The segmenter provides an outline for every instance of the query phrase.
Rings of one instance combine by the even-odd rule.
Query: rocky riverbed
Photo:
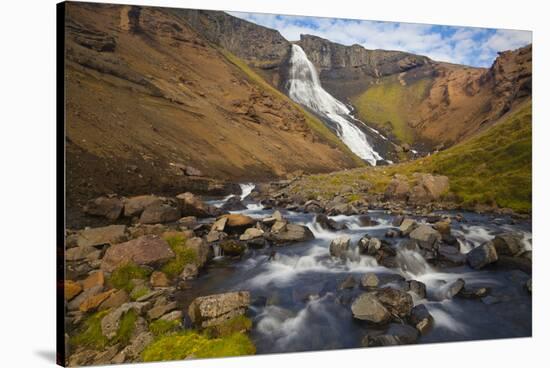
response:
[[[97,198],[87,204],[83,212],[105,222],[105,226],[67,231],[65,288],[68,362],[73,365],[195,358],[250,354],[531,336],[531,219],[511,214],[483,214],[439,209],[435,203],[411,206],[393,200],[377,202],[338,195],[330,200],[298,198],[285,192],[289,181],[261,185],[241,185],[241,193],[223,198],[200,198],[189,192],[170,198],[149,195],[127,198],[115,196]]]

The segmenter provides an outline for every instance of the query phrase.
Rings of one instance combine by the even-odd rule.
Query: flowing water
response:
[[[177,296],[184,307],[196,296],[241,290],[251,291],[252,303],[249,313],[254,322],[251,334],[259,353],[270,353],[359,347],[362,337],[374,328],[354,319],[350,311],[351,302],[362,292],[359,287],[349,290],[339,290],[340,283],[351,274],[358,281],[367,271],[376,273],[382,285],[398,287],[402,278],[421,281],[427,285],[427,298],[422,300],[412,293],[415,304],[425,304],[435,320],[434,328],[419,340],[420,343],[531,336],[531,298],[523,286],[530,276],[522,272],[501,270],[475,271],[466,266],[441,269],[432,266],[416,251],[399,251],[396,259],[398,267],[390,269],[377,264],[374,258],[355,253],[346,261],[330,258],[328,248],[331,240],[342,235],[350,235],[353,246],[365,233],[382,239],[391,225],[392,217],[383,211],[370,211],[369,216],[379,224],[363,227],[356,216],[332,216],[334,220],[345,223],[349,229],[336,232],[322,229],[314,220],[314,215],[281,210],[284,217],[291,222],[308,226],[315,235],[315,239],[282,247],[276,247],[257,250],[251,249],[239,260],[217,257],[200,277],[191,283],[191,287]],[[452,223],[452,234],[461,240],[461,251],[466,252],[502,231],[517,231],[523,234],[526,248],[531,248],[531,226],[529,222],[511,224],[508,218],[499,218],[463,212],[466,222]],[[500,303],[486,304],[479,300],[470,300],[457,298],[445,299],[449,284],[461,277],[468,287],[491,287],[491,294],[499,297]],[[248,210],[236,211],[258,219],[270,216],[274,210],[264,210],[261,205],[248,200]],[[395,247],[401,239],[388,239]]]
[[[290,98],[302,105],[307,107],[328,120],[334,124],[337,134],[345,144],[349,147],[351,151],[372,165],[376,165],[377,161],[383,159],[381,155],[374,149],[373,144],[369,140],[365,131],[359,128],[358,123],[371,131],[371,135],[377,136],[380,139],[388,140],[377,131],[365,125],[351,115],[351,110],[343,103],[335,98],[322,87],[319,77],[315,68],[301,47],[294,44],[292,50],[290,61],[290,73],[288,83],[288,93]]]

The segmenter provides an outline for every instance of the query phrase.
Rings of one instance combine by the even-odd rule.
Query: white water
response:
[[[256,186],[252,183],[246,183],[242,184],[239,184],[241,189],[242,194],[241,195],[241,200],[243,200],[250,195],[253,190],[255,187]]]
[[[351,112],[346,105],[332,96],[322,87],[316,70],[314,66],[308,59],[305,53],[301,47],[297,45],[292,45],[292,52],[290,60],[291,65],[289,83],[289,96],[295,101],[317,112],[336,124],[338,135],[351,151],[374,166],[377,160],[382,160],[382,157],[376,152],[368,141],[366,135],[351,121],[356,119],[351,116]]]

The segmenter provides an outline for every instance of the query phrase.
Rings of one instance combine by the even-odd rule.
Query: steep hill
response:
[[[303,35],[298,42],[319,71],[322,82],[326,89],[343,100],[351,102],[356,108],[358,116],[363,120],[381,129],[401,142],[413,143],[427,150],[439,145],[448,147],[480,131],[484,126],[492,124],[505,113],[531,96],[531,45],[512,51],[501,52],[490,69],[436,62],[425,57],[396,51],[368,50],[359,45],[343,46],[315,36]]]
[[[357,166],[363,164],[323,124],[266,82],[228,49],[195,30],[177,9],[78,3],[67,3],[66,23],[66,135],[68,204],[103,193],[117,192],[121,194],[156,192],[173,192],[188,189],[201,192],[224,188],[209,179],[183,175],[184,168],[189,165],[202,172],[203,177],[231,180],[257,180],[283,176],[296,170],[311,172],[324,172]]]

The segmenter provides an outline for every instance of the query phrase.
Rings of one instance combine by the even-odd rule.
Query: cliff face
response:
[[[269,85],[242,61],[192,27],[180,10],[145,7],[77,3],[68,3],[66,18],[66,135],[68,199],[69,203],[107,193],[129,194],[136,193],[177,193],[185,190],[208,191],[217,185],[209,179],[260,180],[283,176],[296,170],[311,172],[330,171],[358,165],[358,160],[331,132],[278,91]],[[184,166],[192,166],[202,172],[202,177],[185,176]],[[239,49],[237,39],[221,41],[233,45],[231,49]],[[276,51],[265,53],[262,57],[278,59]],[[258,31],[275,37],[275,33],[263,30]],[[254,54],[242,48],[241,55]],[[220,35],[228,32],[219,29]],[[247,31],[241,31],[244,38]]]

